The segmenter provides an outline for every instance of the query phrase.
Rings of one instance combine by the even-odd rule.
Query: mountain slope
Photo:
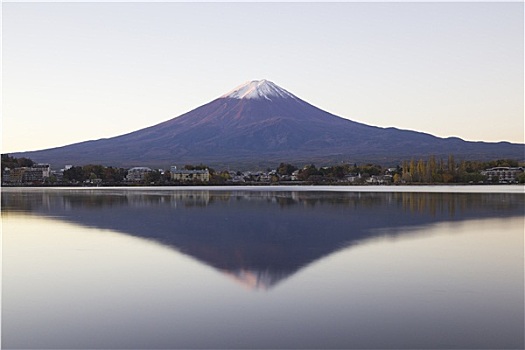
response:
[[[31,152],[19,153],[14,155],[29,157],[39,162],[49,162],[55,167],[67,164],[82,164],[91,163],[121,166],[149,165],[166,167],[172,164],[204,163],[213,166],[228,165],[244,167],[255,166],[271,166],[281,161],[296,163],[331,163],[339,161],[357,162],[362,161],[393,162],[414,157],[425,157],[431,154],[445,157],[450,154],[468,159],[524,158],[524,144],[469,142],[456,138],[443,139],[427,134],[393,128],[379,128],[351,121],[331,114],[311,105],[269,81],[262,80],[249,82],[206,104],[180,116],[156,125],[127,134],[111,138],[84,142],[57,148]]]

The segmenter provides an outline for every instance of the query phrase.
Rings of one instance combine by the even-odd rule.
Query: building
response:
[[[204,182],[210,182],[210,174],[208,169],[200,170],[189,170],[183,169],[179,170],[176,166],[171,166],[171,176],[172,180],[182,182],[191,182],[195,181]]]
[[[24,167],[9,169],[4,170],[4,177],[3,182],[22,184],[23,183],[27,183],[42,182],[46,179],[50,177],[51,172],[49,164],[37,164],[30,167]]]
[[[487,181],[495,181],[497,178],[499,183],[513,183],[517,182],[517,179],[520,174],[524,172],[524,169],[521,167],[496,167],[488,169],[481,172],[481,174],[487,176]]]
[[[21,168],[6,169],[4,172],[4,182],[21,184],[23,181],[23,176],[27,168],[25,167],[19,167]]]
[[[6,167],[2,171],[2,184],[11,182],[10,181],[10,169]]]
[[[36,171],[41,171],[42,175],[43,178],[47,178],[50,177],[51,173],[51,171],[50,164],[38,163],[40,164],[33,165],[31,168]]]
[[[385,184],[389,184],[393,182],[393,176],[391,175],[372,175],[372,176],[367,179],[366,178],[366,183],[373,184],[377,184],[381,185]]]
[[[135,182],[143,181],[148,173],[152,172],[152,169],[147,167],[135,167],[128,170],[128,173],[125,180]]]

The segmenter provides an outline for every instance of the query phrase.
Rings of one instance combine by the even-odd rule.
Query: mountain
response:
[[[507,158],[523,160],[525,156],[525,144],[468,142],[458,138],[441,138],[420,132],[371,126],[339,117],[322,110],[302,100],[286,90],[267,80],[249,82],[206,104],[180,116],[156,125],[117,137],[83,142],[56,148],[12,154],[16,157],[28,157],[38,162],[46,162],[58,167],[68,164],[80,165],[90,163],[128,167],[140,165],[166,167],[170,165],[196,164],[203,163],[211,166],[262,167],[274,166],[282,161],[300,165],[308,163],[331,164],[342,161],[349,162],[375,162],[395,164],[399,161],[429,156],[446,157],[451,154],[461,158],[480,160]]]

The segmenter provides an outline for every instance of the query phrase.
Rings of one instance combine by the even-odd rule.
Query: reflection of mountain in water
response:
[[[154,240],[178,250],[220,270],[254,288],[269,288],[314,261],[352,244],[384,234],[380,229],[388,229],[389,235],[403,234],[407,227],[426,225],[438,222],[480,218],[522,216],[524,208],[524,195],[518,194],[390,193],[282,192],[245,191],[128,191],[124,190],[50,191],[43,190],[27,192],[2,192],[2,209],[7,213],[12,210],[28,211],[41,215],[58,217],[62,220],[86,226],[119,231],[131,235]]]

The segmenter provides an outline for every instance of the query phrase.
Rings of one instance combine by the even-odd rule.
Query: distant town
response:
[[[374,164],[342,164],[318,167],[312,164],[299,167],[286,163],[281,163],[274,169],[248,171],[216,170],[203,164],[197,165],[172,166],[168,169],[153,169],[145,166],[133,167],[128,169],[99,165],[67,165],[62,169],[53,169],[50,164],[36,163],[27,158],[15,158],[3,153],[2,158],[2,186],[158,186],[181,185],[228,185],[299,184],[382,185],[415,184],[506,184],[525,183],[525,167],[514,160],[503,159],[486,162],[461,160],[457,163],[451,155],[447,160],[437,159],[432,156],[427,159],[405,161],[396,167],[384,167]]]

